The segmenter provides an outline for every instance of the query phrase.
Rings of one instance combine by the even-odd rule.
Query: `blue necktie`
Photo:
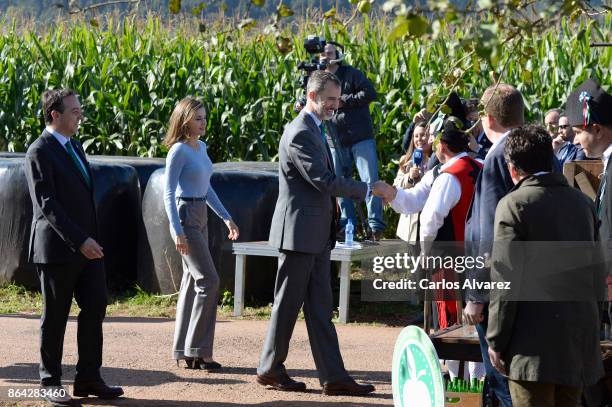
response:
[[[326,135],[326,131],[325,126],[323,122],[320,123],[319,127],[321,134],[321,136],[323,140],[323,143],[326,144],[327,142]]]
[[[70,140],[65,144],[66,148],[66,149],[80,173],[88,187],[92,188],[91,187],[91,181],[89,176],[83,167],[81,163],[77,157],[76,153],[73,148],[71,143]]]

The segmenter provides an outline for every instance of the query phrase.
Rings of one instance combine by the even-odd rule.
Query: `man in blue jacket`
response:
[[[523,125],[524,119],[524,103],[521,93],[511,85],[501,84],[486,89],[481,99],[482,110],[481,119],[485,134],[492,144],[485,158],[483,169],[476,183],[476,188],[471,207],[468,213],[465,232],[466,249],[473,257],[480,256],[489,257],[492,249],[495,212],[498,203],[512,188],[513,184],[504,155],[505,140],[511,129]],[[506,378],[494,369],[489,359],[486,339],[488,304],[488,292],[473,290],[467,290],[466,295],[467,304],[464,313],[464,320],[469,324],[475,325],[479,336],[483,361],[486,369],[488,382],[492,391],[504,407],[512,405]],[[487,281],[489,276],[481,275],[467,276]]]

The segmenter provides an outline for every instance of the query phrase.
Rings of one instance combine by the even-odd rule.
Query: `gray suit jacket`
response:
[[[330,241],[335,241],[335,212],[336,206],[334,197],[338,196],[361,199],[365,198],[368,184],[335,176],[330,151],[320,134],[320,130],[307,112],[303,111],[286,126],[279,147],[279,194],[273,217],[269,240],[271,246],[280,249],[315,254],[323,252]]]

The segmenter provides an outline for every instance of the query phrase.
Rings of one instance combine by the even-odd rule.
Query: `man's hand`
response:
[[[385,205],[394,200],[398,191],[394,187],[389,185],[383,181],[378,180],[372,187],[372,192],[374,195],[382,198]]]
[[[104,256],[103,249],[95,240],[90,237],[86,239],[84,243],[80,246],[79,250],[86,258],[91,260],[101,258]]]
[[[295,102],[294,106],[294,110],[297,114],[298,113],[304,108],[304,106],[299,99],[298,101]]]
[[[482,322],[484,318],[483,313],[484,304],[480,303],[476,303],[469,300],[463,312],[463,317],[465,322],[470,325],[475,325],[478,323]]]
[[[553,138],[552,142],[553,148],[554,149],[556,150],[557,149],[562,145],[566,142],[565,141],[562,137],[558,135],[557,137]]]
[[[418,113],[416,113],[413,119],[413,122],[417,123],[418,122],[423,122],[427,121],[431,118],[432,114],[425,109],[421,109]]]
[[[182,255],[185,255],[189,254],[189,247],[185,235],[180,235],[176,237],[176,248],[178,252]]]
[[[504,375],[506,375],[506,371],[505,364],[501,357],[501,353],[495,351],[489,347],[488,350],[489,357],[494,368],[500,373]]]

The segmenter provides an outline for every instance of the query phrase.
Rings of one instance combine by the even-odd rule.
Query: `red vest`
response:
[[[445,218],[444,223],[437,233],[436,241],[464,241],[464,237],[465,223],[474,192],[476,180],[482,168],[482,164],[468,156],[465,156],[455,161],[451,166],[441,171],[452,175],[459,181],[461,188],[461,195],[459,200],[455,206],[450,210],[449,215]]]
[[[461,188],[461,195],[459,200],[455,206],[451,209],[442,226],[438,231],[435,241],[447,241],[464,242],[464,237],[465,223],[474,192],[475,187],[475,183],[482,168],[482,164],[468,156],[465,156],[455,161],[451,166],[441,171],[452,175],[459,181]],[[451,298],[457,293],[449,289],[438,293],[436,298],[447,298],[447,300],[437,300],[436,305],[438,309],[438,322],[441,329],[444,329],[456,323],[457,323],[457,302]],[[443,279],[450,281],[457,281],[454,270],[442,269],[433,275],[434,282]]]

